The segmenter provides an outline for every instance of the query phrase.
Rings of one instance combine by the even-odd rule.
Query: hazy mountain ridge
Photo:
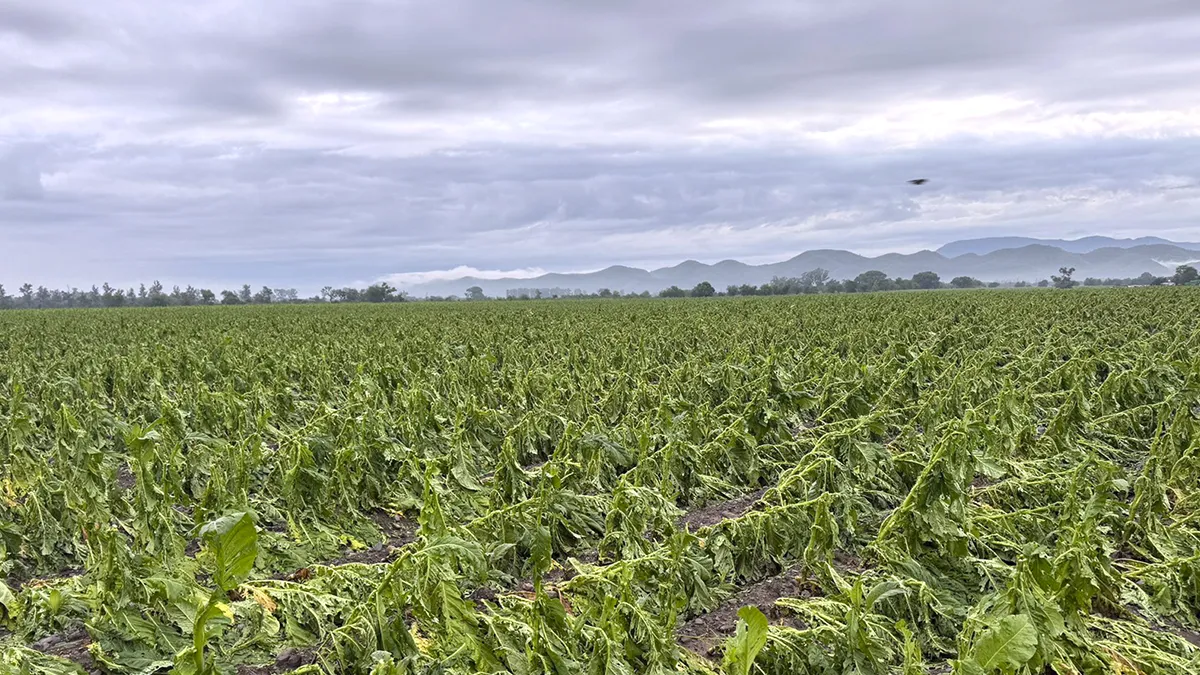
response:
[[[720,291],[733,284],[762,284],[777,276],[795,277],[815,268],[827,269],[833,279],[849,279],[869,270],[879,270],[891,277],[910,277],[918,272],[933,271],[947,281],[957,276],[969,276],[985,281],[1035,281],[1048,278],[1062,267],[1075,267],[1078,280],[1088,277],[1135,277],[1147,272],[1161,276],[1170,275],[1179,263],[1200,260],[1200,244],[1195,250],[1173,244],[1146,244],[1129,247],[1103,247],[1084,252],[1071,252],[1055,246],[1038,243],[979,254],[971,252],[951,257],[938,252],[925,250],[910,254],[889,253],[872,258],[841,250],[822,249],[803,252],[786,261],[754,266],[729,259],[710,265],[691,260],[669,267],[647,270],[619,265],[588,273],[552,273],[529,279],[483,279],[470,277],[417,285],[407,289],[412,296],[461,295],[471,286],[480,286],[488,296],[504,296],[509,289],[566,288],[592,292],[605,288],[626,293],[655,292],[674,285],[686,289],[707,280]],[[941,248],[952,248],[959,241]]]
[[[1089,236],[1074,240],[1056,239],[1041,239],[1026,237],[995,237],[960,240],[948,243],[937,249],[937,253],[949,258],[971,253],[982,255],[1001,250],[1019,248],[1031,245],[1040,245],[1051,246],[1072,253],[1088,253],[1104,248],[1131,248],[1150,245],[1168,245],[1190,250],[1200,250],[1200,243],[1176,242],[1157,237],[1149,236],[1134,238],[1115,238],[1104,236]]]

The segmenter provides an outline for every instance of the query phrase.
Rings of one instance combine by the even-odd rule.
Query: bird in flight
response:
[[[922,178],[914,179],[907,181],[911,184],[916,185],[922,185],[928,181],[928,179]]]

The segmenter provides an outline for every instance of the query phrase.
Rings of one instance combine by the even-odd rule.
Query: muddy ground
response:
[[[80,626],[61,633],[47,636],[30,645],[31,649],[50,655],[66,659],[78,664],[86,673],[98,675],[102,672],[91,656],[89,648],[92,642],[91,637],[83,627]]]
[[[785,597],[810,597],[814,590],[800,582],[801,566],[797,565],[778,575],[741,589],[712,611],[692,619],[677,628],[677,641],[681,646],[707,658],[718,657],[720,648],[726,639],[734,634],[738,620],[737,613],[744,606],[756,606],[774,623],[784,622],[794,626],[793,620],[786,611],[773,605],[777,599]]]
[[[728,501],[714,503],[688,512],[680,518],[677,524],[680,528],[687,527],[693,532],[703,527],[708,527],[729,519],[740,517],[751,510],[755,504],[766,492],[765,488]]]

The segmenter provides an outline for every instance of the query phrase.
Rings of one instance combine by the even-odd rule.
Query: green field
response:
[[[664,301],[604,301],[22,311],[0,312],[0,673],[9,673],[409,673],[680,673],[878,675],[1045,673],[1200,673],[1200,291],[1154,287],[1126,290],[909,292],[866,295]]]

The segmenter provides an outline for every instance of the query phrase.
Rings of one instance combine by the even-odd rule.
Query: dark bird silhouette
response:
[[[911,184],[916,185],[922,185],[928,181],[928,179],[922,178],[914,179],[907,181]]]

